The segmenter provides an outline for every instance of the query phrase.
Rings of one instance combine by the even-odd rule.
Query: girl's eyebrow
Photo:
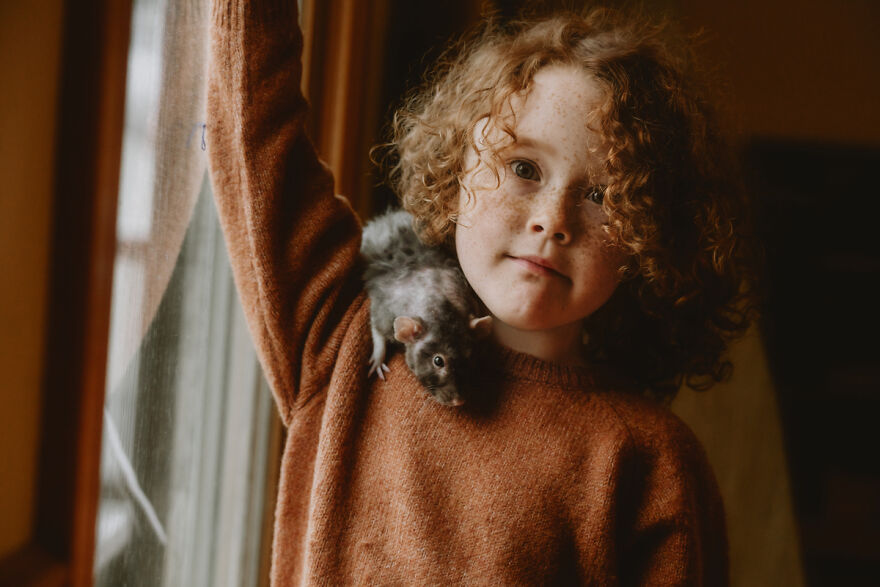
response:
[[[526,148],[529,148],[545,152],[551,156],[555,156],[558,154],[556,146],[549,142],[522,134],[517,134],[514,145]]]

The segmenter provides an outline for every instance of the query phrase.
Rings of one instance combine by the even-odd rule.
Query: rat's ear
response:
[[[490,314],[479,318],[473,317],[472,316],[469,322],[469,326],[477,338],[485,338],[491,333],[492,327],[492,318]]]
[[[393,325],[394,333],[394,338],[398,341],[407,344],[411,344],[420,338],[423,332],[422,324],[416,319],[405,316],[399,316],[394,319]]]

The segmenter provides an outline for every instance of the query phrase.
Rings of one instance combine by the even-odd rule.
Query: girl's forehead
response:
[[[524,95],[517,96],[510,102],[516,121],[516,129],[520,134],[533,133],[539,135],[554,135],[557,139],[592,143],[597,137],[591,125],[603,97],[602,89],[593,77],[573,66],[547,66],[536,73],[528,92]]]
[[[487,139],[496,149],[514,146],[538,150],[550,157],[583,159],[587,153],[596,153],[603,144],[602,138],[595,130],[596,114],[604,97],[602,88],[594,78],[584,71],[569,65],[555,65],[545,67],[536,73],[527,91],[513,96],[497,121],[489,127],[485,118],[476,125],[477,137]],[[516,140],[501,130],[506,128],[512,130]]]
[[[602,99],[603,95],[602,88],[593,75],[574,65],[568,64],[553,64],[542,68],[534,74],[530,88],[533,94],[537,89],[544,99],[568,99],[589,105],[594,105]]]

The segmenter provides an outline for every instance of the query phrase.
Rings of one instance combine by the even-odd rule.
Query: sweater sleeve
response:
[[[296,0],[215,0],[212,7],[207,132],[212,183],[236,283],[257,352],[286,424],[295,406],[326,386],[347,324],[353,313],[353,303],[361,288],[356,268],[360,236],[359,222],[347,201],[334,195],[332,174],[320,161],[304,130],[307,105],[300,89],[302,36],[297,24]]]
[[[618,574],[621,585],[695,585],[722,586],[728,584],[727,539],[723,506],[715,478],[702,447],[687,426],[671,415],[659,426],[654,424],[650,430],[634,430],[635,445],[624,460],[624,478],[619,492],[618,527]]]

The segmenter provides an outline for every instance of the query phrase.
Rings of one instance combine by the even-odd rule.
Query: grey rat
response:
[[[469,285],[454,255],[440,247],[430,247],[421,242],[413,227],[413,217],[404,210],[392,210],[370,221],[364,226],[360,253],[366,262],[364,275],[365,287],[371,302],[371,326],[373,346],[369,374],[376,373],[382,380],[388,368],[384,363],[388,343],[399,343],[405,346],[405,359],[409,368],[435,400],[445,405],[461,405],[464,401],[459,389],[468,372],[476,341],[491,331],[491,317],[484,314],[481,304]]]

